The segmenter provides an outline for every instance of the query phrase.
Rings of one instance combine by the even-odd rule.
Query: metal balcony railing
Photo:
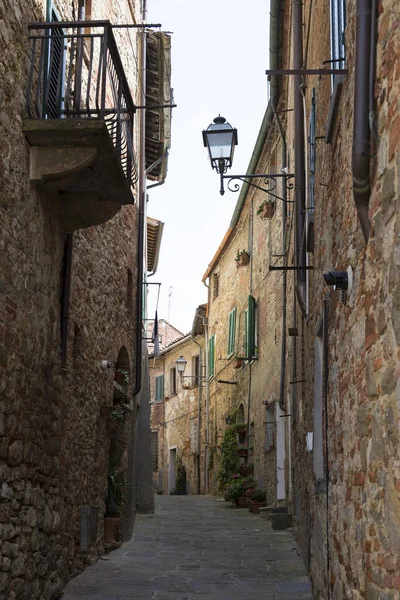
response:
[[[104,120],[128,183],[132,186],[137,182],[137,170],[135,165],[133,145],[133,130],[135,107],[113,33],[111,24],[107,21],[95,21],[33,23],[29,25],[31,45],[30,67],[26,102],[27,114],[30,119],[91,119]]]

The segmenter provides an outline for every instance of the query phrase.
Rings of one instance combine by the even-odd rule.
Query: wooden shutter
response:
[[[234,352],[235,346],[236,321],[236,307],[230,312],[229,317],[228,342],[228,357],[232,356]]]
[[[157,377],[156,378],[156,402],[160,402],[163,400],[164,394],[164,376],[162,375]]]

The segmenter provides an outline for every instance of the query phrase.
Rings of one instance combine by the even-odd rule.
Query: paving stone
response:
[[[61,600],[304,600],[311,600],[312,592],[304,567],[297,553],[295,541],[291,532],[272,530],[270,522],[245,511],[231,510],[228,503],[218,502],[213,497],[199,496],[157,496],[155,498],[157,512],[153,515],[140,515],[136,516],[135,533],[130,541],[108,555],[108,561],[99,561],[69,583],[65,589]]]

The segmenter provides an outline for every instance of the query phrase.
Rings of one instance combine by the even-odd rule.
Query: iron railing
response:
[[[110,23],[105,21],[54,22],[29,24],[31,47],[30,67],[26,102],[27,114],[30,119],[95,119],[104,121],[118,156],[127,181],[132,186],[137,182],[137,171],[134,158],[133,141],[133,130],[135,107]]]

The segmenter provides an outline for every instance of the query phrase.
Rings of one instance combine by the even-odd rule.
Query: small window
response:
[[[345,0],[331,0],[331,4],[330,8],[331,14],[330,33],[332,68],[337,69],[344,68],[345,58],[345,22],[346,18],[345,7]],[[332,76],[332,88],[334,87],[337,76]]]
[[[175,367],[170,369],[170,393],[171,395],[175,395],[177,392],[176,372],[176,368]]]
[[[215,335],[212,335],[208,343],[208,372],[210,380],[213,376],[214,378],[215,370]]]
[[[200,359],[199,355],[192,357],[192,373],[193,379],[192,379],[194,387],[199,385],[200,377],[200,370],[199,372],[200,366]]]
[[[160,375],[155,378],[155,402],[162,402],[162,401],[164,397],[164,375]]]
[[[266,451],[271,450],[274,446],[274,442],[275,420],[275,409],[274,404],[271,404],[266,407]]]
[[[245,312],[245,353],[246,359],[250,360],[256,357],[257,353],[257,306],[255,298],[251,295],[249,295],[248,300],[248,306]]]
[[[219,275],[216,273],[214,273],[213,276],[213,281],[212,290],[213,300],[214,300],[218,297],[219,293]]]

